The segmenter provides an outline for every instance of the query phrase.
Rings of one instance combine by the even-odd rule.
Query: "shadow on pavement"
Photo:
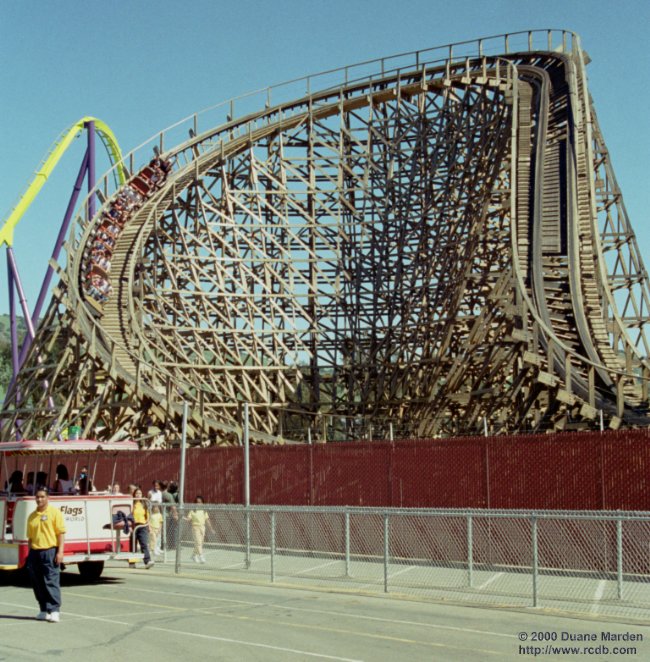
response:
[[[4,614],[0,614],[0,621],[3,620],[9,620],[28,621],[32,621],[36,620],[34,616],[21,616]]]
[[[73,570],[69,571],[65,571],[61,573],[61,587],[71,587],[95,584],[100,585],[117,585],[125,583],[122,578],[114,577],[104,577],[94,580],[83,577]],[[20,570],[0,572],[0,586],[10,586],[27,588],[31,588],[31,583],[27,572],[23,569]]]

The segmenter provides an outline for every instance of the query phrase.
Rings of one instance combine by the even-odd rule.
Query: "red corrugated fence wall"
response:
[[[518,509],[650,510],[650,432],[642,429],[599,433],[566,433],[550,435],[528,435],[386,442],[331,443],[308,446],[255,446],[250,449],[251,503],[258,504]],[[243,449],[238,446],[187,450],[186,499],[202,494],[208,503],[243,503]],[[154,478],[179,480],[180,450],[146,451],[119,456],[116,477],[124,488],[129,482],[139,483],[146,491]],[[103,490],[111,480],[111,465],[96,468],[95,484]],[[8,464],[23,468],[26,457],[11,458]],[[72,471],[74,463],[68,456],[61,459]]]

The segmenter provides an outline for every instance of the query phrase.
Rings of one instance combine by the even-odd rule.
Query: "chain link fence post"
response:
[[[467,557],[468,579],[468,586],[473,588],[473,519],[471,514],[467,514]]]
[[[183,402],[183,409],[181,451],[179,490],[179,498],[180,510],[178,514],[176,547],[175,570],[176,574],[180,573],[181,567],[182,544],[183,526],[185,511],[184,491],[185,485],[186,454],[187,440],[187,424],[189,408],[187,402]],[[161,147],[162,145],[162,133],[161,135]]]
[[[389,517],[388,513],[384,513],[383,525],[384,531],[384,592],[389,592],[388,580],[389,558]]]
[[[536,515],[532,512],[531,517],[532,554],[532,607],[538,607],[538,566],[539,562],[538,555],[538,524]]]
[[[345,576],[348,577],[350,576],[350,515],[347,509],[344,515],[344,535],[345,557]]]
[[[161,544],[163,555],[163,563],[167,564],[167,543],[168,537],[167,530],[167,509],[166,504],[161,503],[163,519],[161,533]]]
[[[616,541],[617,563],[617,591],[618,599],[622,601],[624,592],[623,581],[623,542],[622,527],[623,523],[620,515],[616,522]]]
[[[246,569],[250,569],[251,563],[251,536],[250,513],[250,464],[249,441],[249,403],[243,402],[243,435],[244,457],[244,505],[246,510],[245,519],[245,565]]]
[[[250,508],[248,505],[245,510],[245,568],[250,570],[251,562],[251,517]]]
[[[271,511],[270,516],[270,543],[271,565],[271,583],[275,582],[275,557],[276,535],[276,515],[275,511]]]
[[[181,505],[178,511],[178,517],[176,531],[176,536],[175,569],[175,573],[179,574],[181,570],[182,539],[183,529],[183,524],[185,513],[185,508]]]

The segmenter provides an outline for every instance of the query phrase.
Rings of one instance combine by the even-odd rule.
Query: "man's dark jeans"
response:
[[[41,611],[49,613],[60,610],[61,604],[60,577],[60,567],[55,564],[57,547],[42,550],[30,549],[27,562],[28,570],[31,578],[33,590]]]

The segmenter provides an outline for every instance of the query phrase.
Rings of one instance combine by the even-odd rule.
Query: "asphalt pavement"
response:
[[[34,620],[38,610],[30,589],[5,572],[0,578],[0,661],[17,662],[50,659],[146,661],[175,660],[186,662],[213,660],[262,661],[324,660],[388,662],[430,660],[458,661],[543,659],[548,660],[605,660],[650,659],[650,626],[635,623],[613,622],[600,618],[574,618],[531,609],[515,610],[462,606],[388,596],[370,596],[330,590],[311,590],[171,575],[165,572],[108,568],[97,584],[84,581],[73,569],[62,574],[63,607],[59,625]]]

